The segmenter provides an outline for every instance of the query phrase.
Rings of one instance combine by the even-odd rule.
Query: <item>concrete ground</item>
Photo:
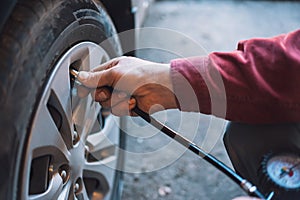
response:
[[[268,37],[291,31],[300,27],[300,2],[278,1],[189,1],[179,0],[175,1],[157,1],[151,7],[143,27],[157,27],[141,31],[139,44],[141,49],[138,53],[138,57],[158,62],[166,63],[175,58],[198,55],[204,55],[212,51],[229,51],[235,49],[238,41],[254,37]],[[229,200],[237,196],[244,194],[239,187],[223,174],[210,165],[168,138],[138,118],[128,118],[126,129],[128,135],[127,142],[128,150],[126,155],[124,191],[121,199],[128,200],[222,200]],[[174,110],[155,114],[156,117],[178,131],[215,156],[225,163],[231,166],[222,143],[222,135],[227,121],[195,113],[184,113]]]

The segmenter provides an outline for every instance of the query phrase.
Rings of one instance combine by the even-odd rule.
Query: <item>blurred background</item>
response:
[[[141,49],[136,52],[138,57],[158,62],[167,63],[174,58],[198,55],[205,55],[213,51],[228,51],[235,50],[238,41],[255,37],[269,37],[292,31],[300,27],[300,3],[295,1],[244,1],[240,0],[230,1],[203,0],[193,1],[184,0],[166,1],[156,1],[152,3],[142,27],[152,27],[140,32],[138,43]],[[129,118],[126,125],[127,141],[127,147],[128,151],[126,155],[124,189],[122,199],[127,200],[172,200],[217,199],[228,200],[244,194],[232,181],[216,169],[179,145],[138,118]],[[175,129],[218,158],[225,163],[231,166],[222,142],[222,138],[226,125],[226,121],[209,116],[193,113],[182,113],[176,110],[156,114],[155,117],[164,122],[169,126]]]

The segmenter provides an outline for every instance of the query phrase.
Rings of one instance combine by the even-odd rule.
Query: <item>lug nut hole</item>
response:
[[[81,192],[83,187],[82,180],[81,178],[78,178],[75,183],[74,186],[74,191],[75,195],[77,195]]]
[[[74,147],[79,141],[80,139],[80,137],[76,128],[76,126],[74,123],[74,129],[73,134],[72,138],[73,136],[72,140],[73,144]]]
[[[63,181],[63,185],[64,184],[69,180],[70,176],[70,167],[67,165],[63,165],[59,167],[58,172],[61,177]]]

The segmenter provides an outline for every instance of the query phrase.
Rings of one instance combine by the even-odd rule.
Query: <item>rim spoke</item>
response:
[[[45,193],[36,195],[30,195],[29,198],[31,200],[38,200],[53,199],[57,199],[59,194],[63,187],[63,182],[59,174],[55,174],[52,179],[49,186],[48,190]]]
[[[109,115],[105,120],[105,125],[103,129],[98,132],[92,134],[88,136],[86,142],[89,147],[91,151],[95,151],[106,148],[108,146],[109,146],[120,143],[119,142],[119,134],[117,134],[119,131],[119,118],[113,117],[115,116]]]
[[[47,155],[53,151],[53,146],[57,151],[57,149],[61,152],[62,152],[67,158],[68,154],[67,146],[60,133],[51,115],[45,105],[39,110],[35,123],[35,125],[32,132],[32,136],[30,148],[30,152],[32,152],[36,149],[40,149],[39,153],[42,154],[43,152]],[[36,155],[39,156],[41,155]]]
[[[116,162],[117,160],[115,156],[112,156],[108,158],[101,161],[95,162],[91,162],[85,163],[84,169],[85,173],[85,176],[87,176],[91,175],[95,173],[97,174],[101,173],[104,176],[109,180],[113,175],[115,171]]]
[[[116,162],[116,158],[114,157],[109,157],[111,158],[102,161],[90,163],[86,163],[84,167],[83,175],[83,179],[89,181],[93,181],[91,182],[98,183],[98,185],[96,189],[94,184],[91,189],[92,189],[93,193],[92,195],[100,196],[106,194],[109,190],[109,189],[113,187],[113,183],[115,176],[115,168],[108,167],[110,166],[114,166]],[[91,184],[85,183],[87,187]]]
[[[91,96],[89,96],[84,99],[83,98],[75,109],[74,108],[73,115],[73,120],[75,128],[83,141],[85,141],[88,134],[89,134],[93,127],[96,122],[97,124],[97,117],[100,111],[100,107],[99,104],[94,102]]]
[[[85,59],[83,63],[91,69],[92,69],[103,63],[104,63],[109,60],[109,57],[106,52],[102,49],[93,47],[89,47],[88,50],[88,54],[87,58],[89,59]]]
[[[69,183],[65,185],[62,191],[59,195],[57,199],[58,200],[74,200],[73,185],[73,183],[72,185],[69,181]]]
[[[76,198],[79,200],[85,200],[89,199],[87,191],[85,187],[83,186],[81,191],[79,192],[81,193],[76,194]]]
[[[71,116],[72,112],[71,105],[71,88],[70,84],[69,65],[69,60],[68,60],[61,64],[62,65],[59,69],[59,71],[54,78],[51,87],[51,89],[55,94],[58,100],[58,103],[60,103],[60,107],[63,109],[61,114],[64,114],[68,121],[71,122]]]

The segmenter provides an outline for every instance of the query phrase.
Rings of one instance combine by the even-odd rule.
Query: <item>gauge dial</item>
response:
[[[280,155],[275,155],[270,157],[266,163],[266,170],[267,174],[271,180],[279,186],[284,188],[287,189],[299,189],[300,187],[300,157],[296,155],[292,154],[278,154]]]

